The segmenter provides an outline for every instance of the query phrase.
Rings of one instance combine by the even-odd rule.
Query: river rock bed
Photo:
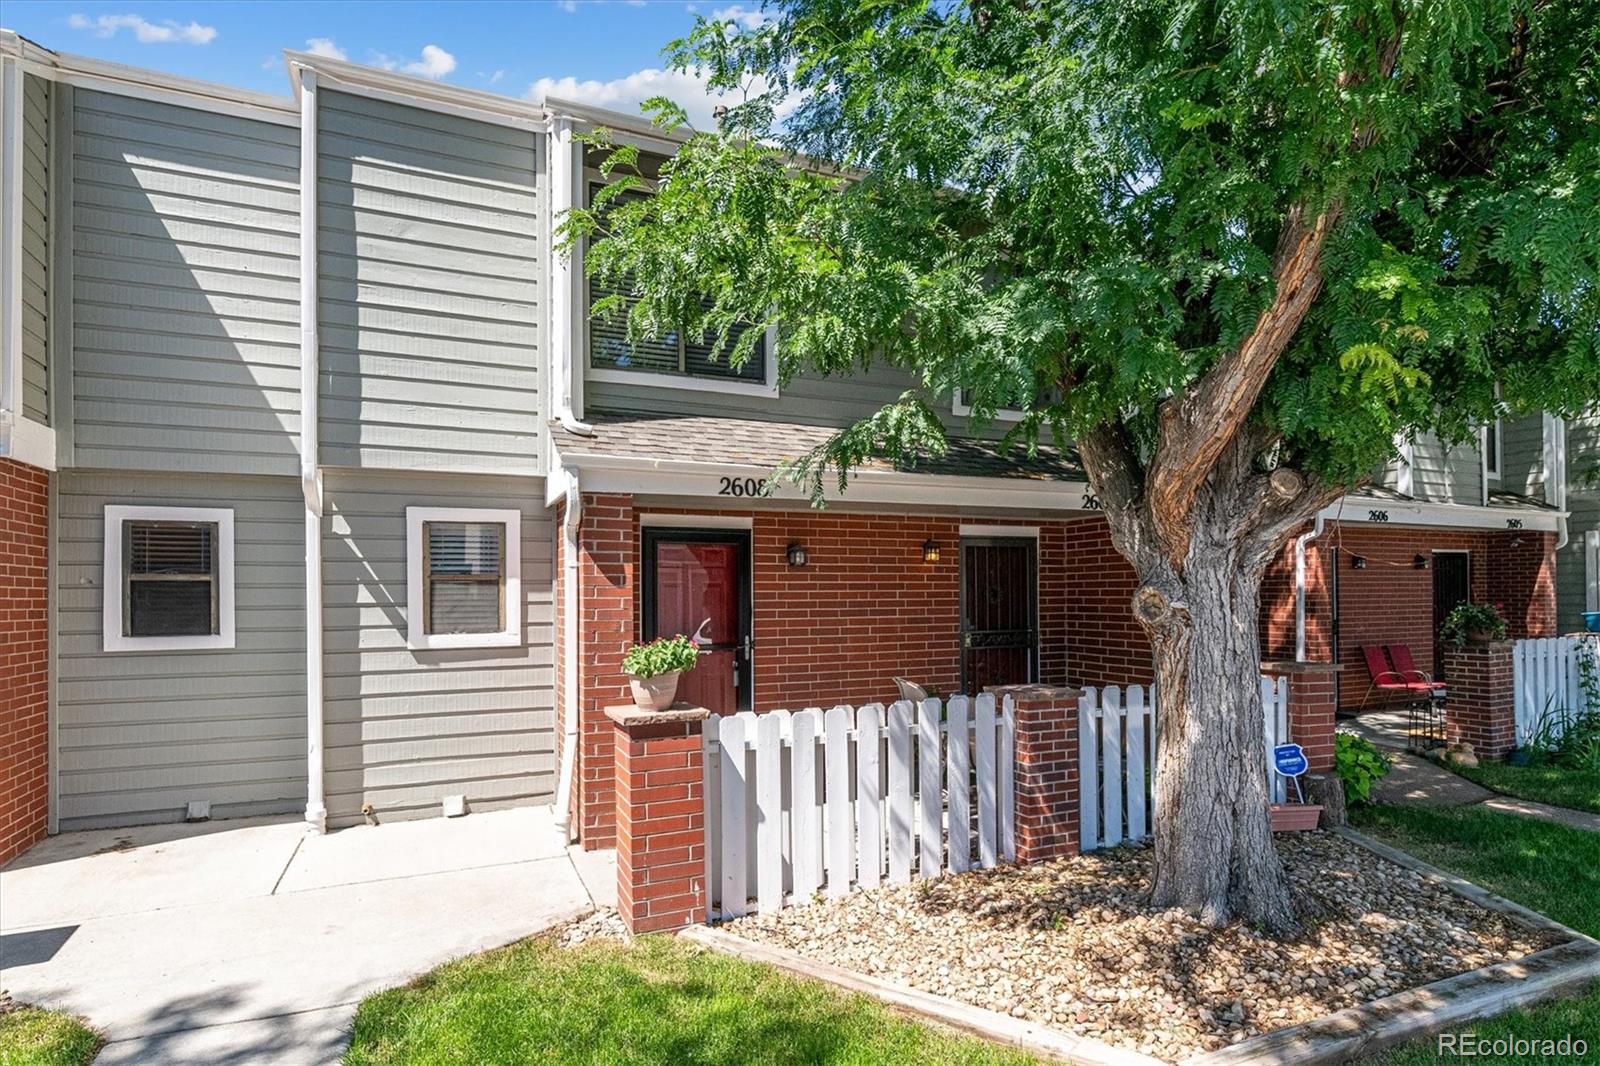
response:
[[[874,889],[727,922],[726,931],[822,961],[1172,1061],[1474,969],[1533,953],[1559,942],[1552,934],[1527,928],[1338,835],[1317,832],[1280,836],[1278,842],[1298,905],[1306,912],[1298,937],[1281,939],[1241,922],[1211,930],[1178,909],[1153,910],[1142,902],[1152,864],[1148,848],[1124,848],[1026,867],[1009,866]]]

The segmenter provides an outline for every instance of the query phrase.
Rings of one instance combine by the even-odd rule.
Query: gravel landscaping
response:
[[[1421,985],[1554,946],[1557,937],[1522,926],[1332,833],[1308,833],[1278,838],[1296,897],[1308,910],[1300,938],[1284,941],[1240,923],[1212,931],[1178,910],[1154,911],[1141,902],[1151,863],[1147,848],[1127,848],[1028,867],[1005,867],[872,890],[728,922],[725,930],[746,938],[788,948],[805,956],[1172,1061]]]

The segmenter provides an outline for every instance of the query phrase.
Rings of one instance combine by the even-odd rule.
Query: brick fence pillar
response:
[[[990,688],[1003,708],[1006,695],[1014,698],[1015,728],[1014,778],[1016,842],[1016,862],[1024,865],[1077,854],[1079,850],[1078,702],[1082,690],[1038,685],[1015,685]]]
[[[642,711],[631,705],[607,707],[604,714],[614,723],[618,911],[632,934],[677,928],[706,919],[705,851],[706,814],[703,781],[702,724],[711,712],[704,708],[677,706],[662,712]]]
[[[1311,774],[1327,774],[1333,771],[1337,699],[1337,677],[1343,666],[1337,663],[1288,661],[1284,662],[1263,662],[1262,673],[1287,678],[1289,683],[1288,712],[1290,740],[1301,746],[1305,753]]]
[[[1502,758],[1515,744],[1515,704],[1513,656],[1514,642],[1508,641],[1469,642],[1461,649],[1445,647],[1444,670],[1447,679],[1446,718],[1447,735],[1451,744],[1470,743],[1477,757]]]

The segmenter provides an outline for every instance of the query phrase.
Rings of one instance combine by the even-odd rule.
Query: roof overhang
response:
[[[1497,530],[1556,531],[1560,519],[1567,516],[1567,512],[1550,508],[1465,505],[1408,500],[1399,500],[1351,494],[1324,509],[1319,515],[1324,521],[1348,525],[1392,525]]]
[[[862,468],[852,472],[847,487],[842,493],[833,479],[825,487],[825,498],[829,503],[1031,511],[1097,511],[1100,505],[1085,482],[1026,478],[951,476]],[[805,506],[810,502],[806,493],[790,483],[779,484],[767,495],[758,490],[773,472],[772,467],[639,456],[576,454],[559,458],[558,465],[578,475],[583,491],[691,498],[724,506],[766,500]]]
[[[502,94],[472,89],[301,51],[285,50],[283,54],[289,70],[291,88],[297,100],[301,89],[298,71],[305,70],[315,73],[320,81],[335,89],[404,105],[425,108],[460,117],[543,131],[548,128],[549,113],[542,104]]]

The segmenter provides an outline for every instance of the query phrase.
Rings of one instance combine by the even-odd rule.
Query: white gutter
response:
[[[564,728],[555,805],[556,820],[568,841],[572,838],[570,822],[570,802],[579,734],[579,716],[582,702],[579,696],[578,641],[579,593],[579,533],[582,517],[582,499],[577,471],[568,471],[563,528],[563,660]]]
[[[557,399],[555,418],[570,432],[586,436],[594,435],[594,427],[581,421],[575,413],[576,376],[580,367],[575,355],[573,310],[581,298],[574,285],[575,273],[581,269],[581,250],[575,248],[569,256],[555,248],[554,228],[575,206],[579,179],[575,171],[578,165],[574,157],[572,122],[566,115],[552,118],[550,143],[552,204],[550,251],[551,301],[550,338],[553,349],[552,368],[557,377],[553,391]]]
[[[319,465],[319,441],[318,232],[317,101],[315,72],[297,67],[300,84],[300,241],[301,481],[305,510],[306,697],[307,701],[307,803],[304,818],[319,832],[325,832],[327,815],[324,790],[323,605],[321,518],[323,511],[323,480]]]
[[[1305,581],[1306,549],[1309,542],[1322,534],[1325,523],[1325,515],[1320,513],[1316,516],[1313,530],[1296,537],[1294,551],[1295,573],[1295,662],[1306,662],[1306,586]]]

